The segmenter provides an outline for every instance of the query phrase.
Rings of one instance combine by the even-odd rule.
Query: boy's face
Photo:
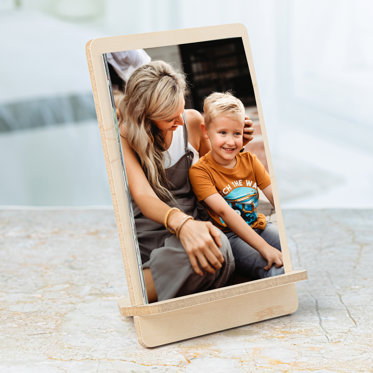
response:
[[[207,132],[212,148],[211,153],[215,161],[219,164],[226,167],[234,167],[236,162],[235,157],[243,147],[243,140],[244,118],[240,119],[239,117],[221,116],[217,116],[210,124],[207,130]]]

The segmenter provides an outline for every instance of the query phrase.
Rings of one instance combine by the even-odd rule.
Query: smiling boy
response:
[[[274,205],[270,178],[264,167],[255,155],[249,152],[239,153],[243,145],[243,133],[245,113],[244,107],[241,101],[229,93],[213,93],[204,100],[204,122],[202,130],[211,143],[211,151],[200,159],[189,171],[190,180],[195,194],[199,201],[203,201],[212,220],[228,236],[235,259],[237,272],[251,279],[258,279],[278,275],[284,273],[280,241],[276,227],[271,223],[267,222],[265,216],[257,212],[258,201],[259,197],[258,188],[262,190],[267,199]]]

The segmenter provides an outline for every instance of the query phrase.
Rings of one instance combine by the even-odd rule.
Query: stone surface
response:
[[[13,209],[2,208],[0,215],[0,372],[7,372],[198,372],[206,370],[244,372],[302,372],[306,371],[329,372],[372,372],[373,328],[373,243],[373,210],[283,210],[288,241],[294,269],[303,268],[308,271],[309,280],[297,284],[300,307],[295,314],[152,349],[146,349],[138,344],[132,318],[121,318],[117,306],[117,299],[127,294],[125,277],[112,209]]]

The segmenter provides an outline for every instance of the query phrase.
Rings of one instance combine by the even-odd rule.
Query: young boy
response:
[[[241,101],[229,93],[213,93],[204,100],[204,124],[201,129],[211,142],[211,151],[190,168],[189,175],[194,192],[199,201],[203,201],[212,220],[229,238],[236,264],[236,272],[251,279],[258,279],[278,275],[284,273],[281,249],[277,229],[271,223],[267,223],[265,216],[257,212],[258,200],[258,187],[262,190],[267,199],[274,205],[270,178],[264,167],[254,154],[247,152],[239,153],[243,146],[243,133],[245,113],[244,107]]]

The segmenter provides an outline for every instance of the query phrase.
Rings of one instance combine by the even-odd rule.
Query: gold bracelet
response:
[[[167,230],[172,234],[175,234],[175,230],[174,230],[168,226],[168,219],[171,213],[175,211],[181,212],[180,211],[180,209],[173,207],[174,208],[170,208],[167,212],[164,219],[164,225]]]
[[[194,220],[193,216],[190,216],[188,214],[180,224],[176,230],[176,237],[179,238],[179,235],[182,228],[185,223],[189,220]]]

